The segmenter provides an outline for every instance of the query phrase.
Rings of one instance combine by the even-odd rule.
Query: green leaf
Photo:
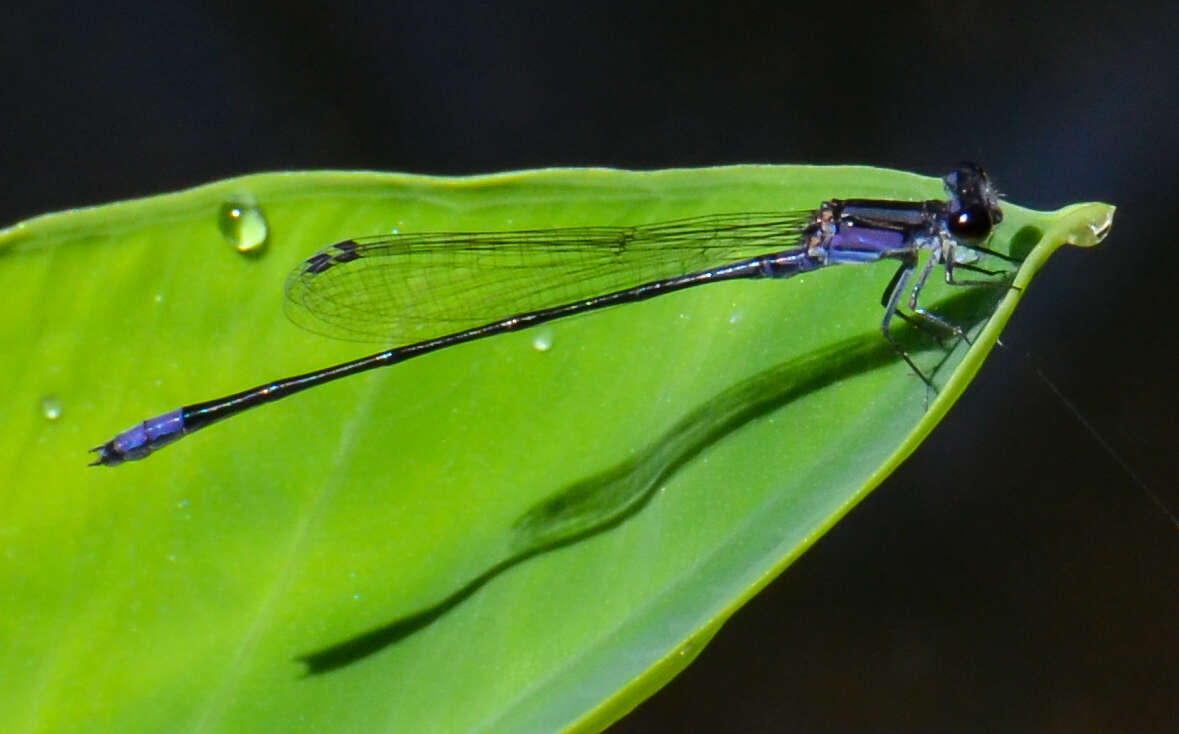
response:
[[[113,468],[86,468],[86,450],[147,416],[365,354],[365,348],[304,333],[281,315],[283,277],[297,261],[333,240],[384,232],[488,230],[650,222],[716,212],[809,209],[831,197],[939,198],[940,181],[907,173],[855,167],[739,166],[639,173],[604,170],[551,170],[459,179],[333,172],[250,175],[178,193],[36,218],[0,232],[0,292],[4,293],[0,466],[5,467],[0,533],[0,727],[4,731],[592,731],[613,722],[685,667],[726,619],[883,479],[934,426],[973,375],[1036,269],[1062,242],[1091,246],[1105,235],[1113,209],[1092,203],[1043,214],[1010,206],[991,247],[1024,257],[1013,288],[928,288],[927,302],[972,330],[974,346],[945,350],[901,324],[895,332],[942,388],[930,393],[879,336],[880,294],[894,272],[887,265],[833,268],[783,281],[721,283],[459,347],[310,391],[202,431],[144,461]],[[261,247],[240,253],[226,238]]]

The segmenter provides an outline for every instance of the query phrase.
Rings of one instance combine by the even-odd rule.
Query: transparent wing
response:
[[[350,240],[331,245],[299,264],[286,281],[286,313],[293,322],[307,330],[336,338],[397,344],[433,338],[527,312],[545,309],[687,273],[705,270],[759,255],[796,247],[801,229],[810,221],[810,212],[721,214],[631,227],[595,227],[496,232],[399,234]]]

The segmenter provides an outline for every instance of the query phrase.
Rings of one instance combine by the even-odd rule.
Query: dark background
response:
[[[1010,200],[1044,209],[1087,199],[1117,203],[1119,218],[1107,243],[1093,251],[1060,251],[1034,284],[1003,338],[1013,349],[996,353],[952,414],[904,467],[731,622],[685,673],[616,727],[618,731],[1159,731],[1179,723],[1179,534],[1118,465],[1034,376],[1022,353],[1053,379],[1140,476],[1172,506],[1179,506],[1176,464],[1175,222],[1179,155],[1179,7],[1070,3],[1052,11],[968,2],[860,12],[840,3],[788,4],[601,2],[578,8],[562,3],[384,3],[349,0],[309,11],[288,3],[194,3],[186,7],[45,3],[0,13],[3,90],[0,221],[7,223],[46,211],[167,191],[245,172],[299,168],[352,168],[453,174],[572,164],[651,168],[739,162],[867,163],[939,174],[963,157],[986,163]]]

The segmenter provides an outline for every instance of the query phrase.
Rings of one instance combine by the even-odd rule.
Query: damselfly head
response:
[[[960,239],[971,241],[985,240],[995,225],[1003,220],[997,192],[984,169],[975,163],[960,163],[953,171],[944,177],[945,187],[950,198],[947,223],[950,233]]]

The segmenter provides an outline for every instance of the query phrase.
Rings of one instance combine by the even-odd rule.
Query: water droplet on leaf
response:
[[[252,197],[243,195],[229,199],[221,205],[218,217],[218,226],[225,239],[239,252],[245,254],[259,254],[267,244],[269,233],[265,214]]]

